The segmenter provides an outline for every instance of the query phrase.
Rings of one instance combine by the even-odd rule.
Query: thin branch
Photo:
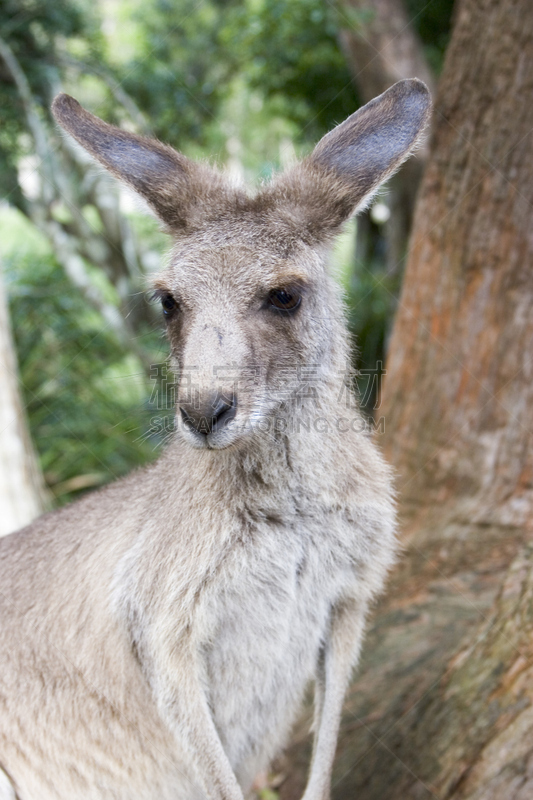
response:
[[[49,136],[46,127],[41,120],[27,78],[16,57],[7,43],[0,36],[0,55],[13,78],[21,99],[28,126],[33,138],[37,155],[40,159],[44,173],[41,183],[42,200],[29,201],[29,215],[33,222],[47,237],[58,260],[72,284],[78,289],[92,306],[99,312],[122,347],[133,350],[140,359],[145,370],[149,372],[149,360],[145,352],[133,342],[131,332],[117,308],[106,301],[102,294],[91,280],[79,251],[79,240],[68,235],[63,225],[50,218],[50,204],[60,196],[72,207],[70,182],[63,172],[49,143]]]
[[[54,185],[54,165],[49,164],[53,158],[53,154],[50,150],[47,131],[41,120],[37,111],[37,105],[34,100],[28,80],[12,50],[4,39],[0,36],[0,55],[9,71],[17,88],[22,103],[28,126],[31,132],[35,145],[36,152],[42,163],[43,168],[49,175],[51,184]],[[49,202],[52,197],[46,198]]]
[[[117,308],[113,304],[106,301],[102,293],[95,285],[91,279],[83,259],[80,255],[76,238],[69,236],[61,224],[39,213],[34,213],[31,220],[46,236],[51,243],[57,259],[62,266],[72,285],[76,287],[89,303],[103,318],[107,327],[124,350],[134,352],[141,362],[146,374],[150,375],[150,361],[146,352],[138,346],[124,319]]]

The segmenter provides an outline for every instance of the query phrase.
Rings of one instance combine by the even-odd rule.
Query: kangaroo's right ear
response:
[[[322,138],[313,151],[304,161],[274,181],[273,189],[280,197],[279,203],[289,202],[293,208],[299,208],[310,228],[318,235],[334,230],[353,214],[364,206],[383,182],[394,173],[413,151],[421,140],[431,112],[431,97],[425,84],[416,79],[400,81],[360,109]]]
[[[185,227],[187,223],[187,211],[193,199],[192,183],[195,175],[202,168],[168,146],[157,141],[133,134],[106,123],[88,112],[73,98],[65,94],[59,94],[54,101],[51,109],[57,121],[74,139],[115,176],[130,186],[144,198],[169,229],[173,230]]]

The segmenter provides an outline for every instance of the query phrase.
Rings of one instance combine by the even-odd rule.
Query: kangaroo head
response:
[[[315,381],[325,381],[344,352],[345,337],[342,308],[338,292],[326,269],[329,242],[345,221],[366,203],[381,183],[397,169],[419,142],[430,113],[430,96],[424,84],[415,79],[398,82],[327,134],[308,157],[252,196],[207,165],[195,163],[159,141],[143,138],[109,125],[84,110],[71,96],[59,95],[52,106],[57,120],[91,155],[145,199],[174,239],[169,265],[156,279],[156,295],[161,299],[178,385],[180,433],[193,447],[222,449],[256,434],[297,396],[312,369]]]

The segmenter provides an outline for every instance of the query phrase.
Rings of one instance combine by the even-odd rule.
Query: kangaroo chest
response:
[[[229,758],[237,772],[251,759],[268,761],[287,734],[301,703],[305,687],[314,675],[321,646],[327,635],[332,607],[355,580],[350,542],[353,532],[332,515],[327,530],[310,517],[290,525],[265,522],[257,525],[250,535],[232,549],[226,560],[218,582],[216,595],[206,599],[205,611],[211,633],[204,652],[208,692],[215,722]],[[251,772],[261,764],[249,765]]]

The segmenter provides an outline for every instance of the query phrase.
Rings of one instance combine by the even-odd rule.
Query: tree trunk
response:
[[[405,78],[418,77],[426,83],[430,90],[434,89],[434,80],[419,39],[409,20],[403,0],[346,0],[339,8],[341,28],[339,35],[340,42],[346,56],[360,95],[365,103],[380,94],[397,81]]]
[[[460,5],[437,99],[429,161],[420,194],[402,296],[393,334],[384,389],[385,450],[398,472],[405,551],[376,614],[364,650],[361,668],[348,696],[341,731],[332,793],[334,800],[530,800],[533,795],[533,515],[533,239],[531,233],[533,198],[533,104],[526,100],[533,95],[533,7],[529,0],[463,0]],[[288,754],[282,800],[295,800],[301,795],[309,751],[304,720]]]
[[[29,434],[25,415],[18,388],[18,371],[11,331],[8,308],[4,292],[2,272],[0,268],[0,536],[5,535],[29,523],[43,511],[46,503],[46,495],[43,480]]]
[[[434,92],[434,78],[424,53],[421,42],[411,24],[402,0],[347,0],[338,6],[340,23],[339,39],[359,94],[365,103],[383,92],[397,81],[405,78],[418,77]],[[385,226],[386,254],[386,268],[389,273],[402,271],[408,238],[412,225],[416,196],[427,155],[427,149],[424,145],[398,175],[393,178],[388,187],[388,199],[391,215]],[[368,226],[364,224],[369,212],[365,212],[360,219],[360,228],[364,228],[364,235],[368,235]],[[362,248],[362,243],[358,243],[358,250]]]

